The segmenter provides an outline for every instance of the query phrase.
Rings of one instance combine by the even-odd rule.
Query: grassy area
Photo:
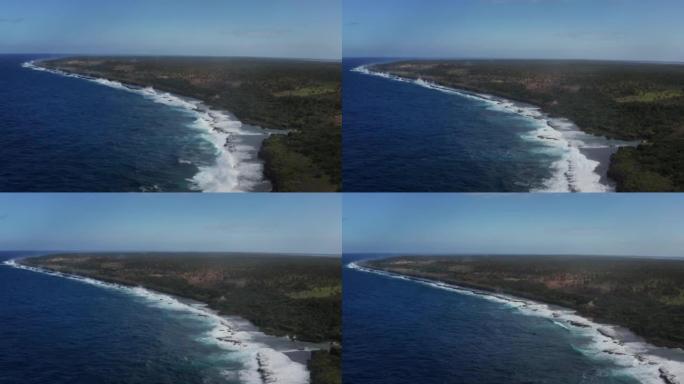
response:
[[[276,191],[335,191],[340,189],[341,167],[341,85],[340,64],[335,62],[244,58],[122,57],[76,57],[41,62],[44,66],[80,74],[111,79],[134,85],[147,86],[204,101],[208,106],[232,112],[243,122],[268,128],[292,130],[286,137],[274,136],[266,140],[261,155],[265,162],[265,172],[272,182]]]
[[[331,341],[333,347],[328,351],[321,351],[313,354],[310,364],[313,384],[339,383],[341,375],[340,364],[341,344],[341,263],[340,258],[297,256],[242,254],[169,254],[157,253],[135,254],[94,254],[80,253],[54,255],[24,259],[22,263],[49,269],[127,285],[140,285],[157,291],[201,301],[225,315],[234,315],[246,318],[265,332],[273,335],[288,336],[304,341],[319,342]]]
[[[400,257],[366,262],[367,266],[410,276],[425,278],[483,290],[506,293],[521,297],[574,309],[585,316],[599,321],[626,327],[655,345],[684,348],[684,260],[663,260],[607,257],[561,256],[437,256],[431,257]]]
[[[644,141],[638,148],[620,148],[611,161],[609,176],[617,182],[617,191],[684,191],[684,65],[610,62],[532,60],[444,60],[440,61],[407,61],[378,65],[376,69],[409,78],[421,78],[452,87],[492,94],[537,105],[551,115],[569,118],[587,132],[612,138]]]
[[[652,91],[639,91],[639,93],[634,95],[620,97],[616,98],[616,101],[622,103],[630,103],[634,102],[647,103],[655,103],[664,101],[672,99],[676,99],[684,96],[684,92],[679,89],[668,89],[670,90]]]

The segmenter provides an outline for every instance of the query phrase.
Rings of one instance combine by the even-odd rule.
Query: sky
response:
[[[343,57],[350,57],[537,58],[591,59],[654,61],[684,61],[684,1],[678,0],[426,0],[344,0],[343,29]]]
[[[684,257],[684,194],[345,194],[343,201],[343,253],[465,254],[489,254],[602,255]]]
[[[298,253],[340,255],[341,197],[337,194],[70,194],[5,194],[0,194],[0,250],[119,251],[193,251]]]
[[[341,53],[341,0],[119,0],[113,1],[71,0],[0,0],[0,53],[115,54],[182,55],[277,57],[339,60]]]

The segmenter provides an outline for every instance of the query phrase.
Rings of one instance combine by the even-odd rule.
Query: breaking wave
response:
[[[608,192],[613,191],[613,186],[604,181],[598,171],[601,162],[588,158],[581,149],[596,148],[613,148],[634,144],[617,140],[603,139],[583,132],[569,120],[561,118],[553,118],[542,112],[539,107],[515,102],[499,97],[446,87],[420,78],[416,80],[405,78],[387,73],[372,71],[367,64],[351,70],[358,73],[416,85],[441,92],[458,96],[484,103],[487,109],[514,114],[527,118],[533,125],[533,130],[521,136],[522,139],[542,144],[558,159],[551,164],[553,175],[545,181],[543,187],[532,191],[539,192]]]
[[[263,175],[263,164],[258,157],[258,154],[262,141],[274,132],[256,127],[246,126],[229,113],[210,109],[200,101],[156,90],[151,87],[136,87],[127,85],[117,81],[74,74],[55,69],[50,69],[36,65],[35,60],[21,64],[25,68],[89,81],[108,87],[141,95],[147,99],[192,114],[195,118],[190,128],[198,130],[204,139],[212,144],[215,150],[216,159],[214,165],[197,165],[198,171],[190,181],[195,189],[206,192],[244,192],[270,189],[270,185]]]
[[[573,310],[553,306],[507,295],[466,288],[441,282],[407,276],[360,266],[355,262],[347,264],[347,268],[359,271],[412,282],[464,295],[473,296],[510,307],[525,315],[541,317],[549,320],[558,326],[570,332],[589,338],[591,342],[588,347],[580,351],[588,356],[598,359],[609,359],[618,365],[627,374],[646,384],[679,384],[684,383],[684,350],[655,347],[643,341],[624,328],[594,322],[579,315]]]
[[[309,372],[304,364],[291,360],[286,354],[294,349],[311,351],[315,348],[301,347],[302,343],[298,346],[288,345],[288,340],[279,340],[282,348],[273,347],[259,341],[269,337],[253,328],[246,320],[238,318],[228,318],[220,315],[202,303],[191,303],[182,301],[172,296],[152,291],[142,287],[131,287],[118,284],[105,282],[90,278],[58,272],[19,264],[14,259],[3,262],[6,266],[64,278],[92,285],[125,293],[143,299],[148,305],[193,316],[209,324],[212,329],[203,336],[200,341],[211,343],[216,345],[239,359],[244,368],[238,373],[225,371],[226,378],[237,376],[241,382],[252,384],[280,383],[285,384],[309,384]]]

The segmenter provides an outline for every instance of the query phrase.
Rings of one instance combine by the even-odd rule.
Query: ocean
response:
[[[613,327],[595,324],[576,315],[571,311],[518,299],[478,293],[438,284],[365,271],[351,263],[384,255],[345,255],[343,276],[344,292],[343,330],[345,347],[343,365],[345,381],[353,384],[414,383],[434,384],[453,383],[465,384],[498,383],[517,384],[548,383],[561,384],[596,383],[606,384],[665,383],[660,374],[674,375],[678,381],[684,376],[684,351],[651,347],[626,331]],[[592,325],[584,328],[571,325],[570,320]]]
[[[446,88],[422,81],[411,81],[368,71],[366,65],[384,61],[380,59],[345,59],[343,63],[343,109],[344,121],[343,144],[343,187],[345,191],[366,192],[376,191],[397,192],[519,192],[538,191],[561,192],[606,192],[614,190],[614,185],[606,176],[609,157],[619,146],[633,144],[584,134],[571,121],[546,116],[534,106],[517,103],[487,95],[479,95]]]
[[[44,384],[64,384],[121,383],[134,384],[167,383],[171,384],[260,383],[275,381],[287,384],[308,384],[305,356],[315,345],[265,335],[245,320],[217,315],[201,304],[157,293],[138,287],[132,288],[85,279],[18,268],[8,260],[39,254],[24,252],[0,252],[0,383]]]
[[[243,124],[228,112],[212,110],[197,101],[146,88],[129,87],[117,82],[41,70],[30,62],[43,59],[46,55],[0,55],[0,147],[0,191],[24,192],[31,191],[55,192],[80,191],[94,192],[197,191],[215,192],[226,191],[270,191],[270,184],[263,177],[263,165],[258,158],[258,150],[268,131]]]

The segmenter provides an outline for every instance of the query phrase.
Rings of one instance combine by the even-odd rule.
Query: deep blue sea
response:
[[[1,264],[4,260],[27,256],[31,253],[0,252],[0,384],[161,384],[262,383],[254,359],[256,353],[262,354],[270,364],[265,367],[281,383],[303,383],[302,376],[309,376],[303,365],[289,360],[281,351],[294,348],[289,341],[263,335],[246,322],[230,318],[231,330],[196,304],[183,302],[140,289],[115,288],[19,269]],[[217,337],[228,337],[245,342],[239,346],[221,342]]]
[[[404,383],[439,384],[450,383],[469,384],[504,383],[508,384],[539,383],[568,384],[588,383],[605,384],[638,384],[637,375],[646,383],[660,383],[657,370],[647,365],[633,368],[631,360],[625,367],[599,350],[609,346],[596,347],[588,334],[573,331],[548,318],[526,314],[512,307],[474,295],[466,295],[418,283],[345,268],[343,277],[344,291],[343,331],[344,339],[344,368],[345,382],[356,384],[399,384]],[[357,260],[379,257],[371,255],[345,255],[345,264]]]
[[[84,191],[88,192],[109,191],[179,191],[202,190],[212,191],[260,189],[261,165],[250,158],[245,164],[235,164],[237,157],[222,153],[222,138],[213,127],[228,125],[226,114],[213,114],[191,109],[179,99],[150,90],[129,91],[115,83],[90,81],[22,67],[22,63],[47,56],[0,55],[0,176],[0,191]],[[238,131],[240,126],[226,127]]]
[[[557,191],[603,191],[611,187],[603,174],[610,145],[602,140],[584,134],[568,121],[555,121],[555,129],[547,124],[548,120],[532,107],[509,103],[496,103],[451,92],[351,71],[362,65],[381,62],[388,59],[345,59],[343,63],[343,111],[344,117],[343,152],[343,185],[345,191],[422,191],[445,192],[494,192],[542,190]]]

